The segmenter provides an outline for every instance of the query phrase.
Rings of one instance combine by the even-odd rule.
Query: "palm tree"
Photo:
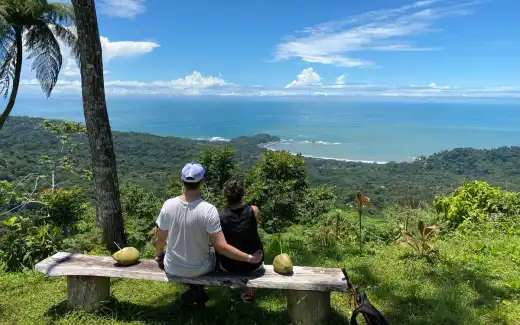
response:
[[[44,93],[49,97],[57,81],[62,64],[62,57],[58,40],[71,48],[73,57],[77,58],[78,51],[76,35],[66,26],[74,23],[73,7],[69,4],[48,2],[44,0],[0,0],[0,94],[6,98],[10,90],[11,91],[7,106],[0,117],[0,130],[14,107],[19,85],[22,65],[24,45],[29,54],[28,59],[34,59],[32,69],[36,71],[36,76]]]
[[[92,168],[95,184],[97,207],[97,220],[103,230],[104,240],[109,250],[113,252],[119,250],[117,246],[124,247],[126,243],[120,198],[115,155],[105,97],[102,54],[98,25],[94,0],[72,0],[76,19],[77,32],[79,41],[80,64],[84,113],[92,159]]]

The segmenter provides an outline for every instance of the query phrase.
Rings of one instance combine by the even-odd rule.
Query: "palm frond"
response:
[[[43,22],[32,25],[28,30],[26,36],[26,46],[30,53],[28,59],[34,59],[31,69],[36,71],[36,77],[40,84],[42,89],[47,96],[50,96],[53,89],[56,84],[62,64],[62,57],[59,44],[49,26]]]
[[[44,16],[48,23],[57,24],[75,24],[75,18],[74,14],[73,5],[64,3],[51,2],[47,4],[46,3]]]
[[[4,4],[0,4],[0,35],[3,35],[4,31],[10,27],[10,25],[8,21],[8,14],[7,9]]]
[[[51,28],[55,36],[71,49],[71,54],[75,59],[79,67],[79,46],[78,39],[76,35],[73,31],[66,27],[59,25],[51,25]]]
[[[14,30],[8,29],[3,32],[0,42],[0,61],[1,59],[0,68],[0,95],[6,98],[8,94],[11,87],[14,76],[16,63],[17,53],[16,39],[14,34]]]

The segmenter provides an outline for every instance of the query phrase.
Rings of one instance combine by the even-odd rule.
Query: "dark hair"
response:
[[[225,182],[223,189],[223,193],[227,200],[228,204],[235,204],[240,203],[245,193],[244,185],[244,181],[240,178],[234,177]]]
[[[202,182],[202,181],[197,182],[195,183],[191,183],[185,182],[183,181],[184,188],[187,190],[196,190],[200,189]]]

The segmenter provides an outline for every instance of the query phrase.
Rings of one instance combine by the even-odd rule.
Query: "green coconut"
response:
[[[124,265],[131,265],[135,263],[139,260],[140,256],[139,252],[136,248],[132,247],[125,247],[112,255],[113,259],[117,261],[119,264]]]
[[[287,254],[283,253],[284,254],[277,255],[274,259],[273,265],[274,271],[280,274],[289,274],[293,272],[293,264],[290,257]]]

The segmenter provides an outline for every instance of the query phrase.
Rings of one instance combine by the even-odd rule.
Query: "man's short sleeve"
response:
[[[219,215],[217,210],[214,206],[210,206],[212,207],[208,210],[208,214],[205,219],[206,221],[206,230],[208,234],[215,234],[222,231]]]
[[[169,230],[170,223],[170,219],[167,212],[166,202],[161,209],[160,213],[157,219],[156,223],[160,230]]]

